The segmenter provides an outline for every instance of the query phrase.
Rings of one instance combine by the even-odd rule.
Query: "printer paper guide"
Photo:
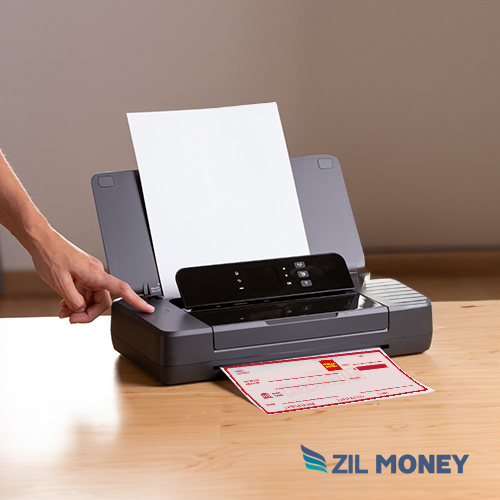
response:
[[[127,115],[140,174],[143,192],[156,259],[164,297],[175,297],[179,295],[174,276],[179,268],[304,255],[310,254],[284,135],[276,103],[263,104],[212,109],[143,113],[131,113]]]
[[[340,405],[433,392],[433,390],[410,377],[400,368],[379,348],[276,361],[226,367],[220,367],[224,372],[248,399],[267,414],[272,414]]]

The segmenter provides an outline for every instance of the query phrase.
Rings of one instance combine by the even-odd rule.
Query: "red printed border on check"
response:
[[[271,414],[349,404],[375,400],[433,392],[433,390],[412,378],[398,366],[379,348],[365,350],[345,352],[225,367],[221,368],[245,396],[253,403],[267,414]]]

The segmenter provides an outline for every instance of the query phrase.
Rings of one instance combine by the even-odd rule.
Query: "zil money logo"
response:
[[[327,473],[327,470],[325,458],[321,455],[301,445],[301,450],[302,450],[306,468],[314,470],[318,470]]]
[[[450,474],[455,472],[463,475],[465,463],[469,457],[467,453],[460,458],[459,455],[451,454],[424,455],[420,454],[416,456],[409,454],[405,454],[399,457],[393,454],[386,458],[382,454],[377,454],[375,458],[376,474],[381,474],[385,471],[391,474],[395,474],[398,472],[405,474],[410,474],[416,472],[419,474],[429,473],[430,474]],[[360,455],[346,454],[331,456],[337,462],[331,472],[334,474],[366,474],[370,471],[361,468],[360,459]],[[325,458],[318,453],[301,445],[301,448],[306,468],[319,471],[328,472]]]

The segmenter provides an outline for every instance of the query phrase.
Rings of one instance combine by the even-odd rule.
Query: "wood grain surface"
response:
[[[165,388],[112,350],[109,334],[109,317],[102,317],[89,325],[71,325],[56,318],[0,319],[0,499],[9,499],[269,499],[313,499],[344,498],[355,499],[493,499],[500,497],[500,301],[434,303],[434,339],[430,350],[422,354],[395,358],[395,362],[411,376],[434,389],[435,393],[268,416],[250,403],[226,379]],[[375,455],[384,455],[470,455],[460,475],[451,460],[449,474],[375,472]],[[323,455],[331,472],[334,454],[358,454],[367,474],[329,474],[306,469],[300,448],[301,444]]]

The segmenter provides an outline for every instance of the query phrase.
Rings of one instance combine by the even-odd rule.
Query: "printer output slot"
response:
[[[233,362],[227,363],[223,365],[214,365],[213,368],[214,371],[218,371],[222,368],[236,365],[249,364],[253,364],[250,362],[246,362],[239,359],[238,361],[234,360]],[[370,347],[363,347],[363,349],[379,348],[385,351],[389,351],[389,344],[385,344],[383,345],[374,345]],[[334,352],[329,351],[324,353],[312,354],[316,356],[320,356],[334,354]],[[272,360],[286,359],[290,358],[283,358],[277,357]],[[269,362],[267,359],[260,362]],[[254,363],[259,364],[259,360]],[[290,356],[291,358],[295,356]],[[310,354],[307,355],[310,356]]]

